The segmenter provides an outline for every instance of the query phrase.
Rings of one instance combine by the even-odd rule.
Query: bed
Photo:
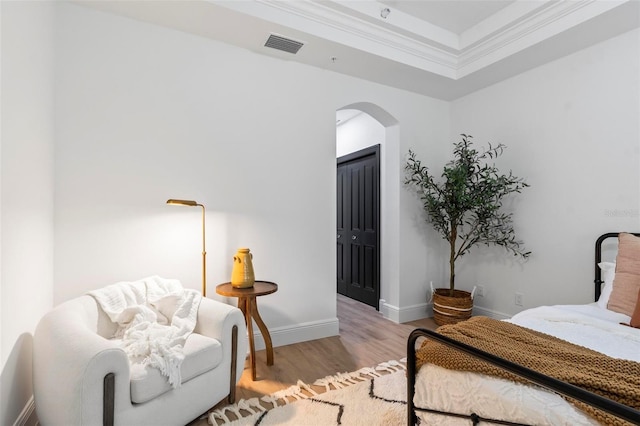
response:
[[[442,326],[435,332],[423,329],[413,330],[407,342],[408,424],[451,425],[487,423],[510,425],[565,425],[640,424],[640,329],[625,324],[640,325],[640,295],[637,287],[640,283],[640,233],[607,233],[596,239],[595,256],[595,302],[584,305],[562,305],[538,307],[521,312],[508,320],[500,321],[484,317],[475,317],[463,323]],[[618,240],[620,248],[612,259],[603,260],[603,252],[610,252]],[[421,347],[416,351],[417,339],[423,339]]]

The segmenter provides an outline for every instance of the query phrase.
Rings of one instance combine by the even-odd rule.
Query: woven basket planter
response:
[[[437,325],[453,324],[470,318],[472,313],[473,305],[473,300],[470,292],[459,290],[453,290],[453,296],[450,296],[450,289],[439,288],[434,290],[433,299],[433,305],[434,319]]]

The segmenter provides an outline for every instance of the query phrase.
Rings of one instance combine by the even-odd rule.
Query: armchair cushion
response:
[[[191,334],[186,340],[184,348],[184,352],[185,358],[181,365],[181,383],[185,383],[191,379],[217,367],[223,359],[222,346],[218,340],[197,334]],[[131,401],[134,403],[143,403],[149,401],[166,392],[173,388],[157,368],[146,366],[137,371],[131,371]]]

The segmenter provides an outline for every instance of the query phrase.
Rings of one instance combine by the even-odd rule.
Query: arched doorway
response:
[[[358,285],[363,289],[359,292],[367,293],[368,300],[361,300],[374,306],[385,314],[384,307],[385,300],[391,293],[398,294],[399,251],[398,234],[392,230],[398,228],[398,215],[397,208],[398,204],[399,170],[397,165],[399,160],[398,123],[396,119],[377,105],[363,102],[347,105],[336,112],[336,156],[348,164],[351,160],[365,162],[361,169],[354,165],[352,171],[362,179],[375,178],[377,173],[377,198],[371,194],[365,194],[365,208],[373,208],[376,200],[380,208],[366,217],[369,221],[368,225],[377,218],[378,224],[377,234],[371,230],[359,228],[352,232],[337,232],[337,239],[347,239],[347,243],[360,240],[363,244],[357,244],[354,251],[349,243],[341,247],[338,242],[338,280],[341,273],[345,274],[345,268],[341,269],[340,255],[344,261],[350,261],[349,256],[356,259],[358,271],[354,276],[357,280],[362,280],[353,288],[355,294],[359,293]],[[372,285],[377,285],[378,290],[373,301],[368,293]],[[370,243],[377,238],[378,253],[374,254]],[[341,182],[340,171],[338,171],[337,192]],[[375,187],[375,183],[371,183],[365,191]],[[345,255],[345,247],[349,247],[349,252]],[[347,267],[347,273],[354,270]]]

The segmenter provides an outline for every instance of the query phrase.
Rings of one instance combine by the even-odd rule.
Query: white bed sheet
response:
[[[422,367],[417,374],[414,401],[416,407],[424,407],[442,411],[468,414],[472,412],[486,418],[539,425],[594,425],[599,424],[559,396],[537,386],[520,384],[480,374],[449,370],[429,364]],[[596,303],[585,305],[567,305],[545,306],[524,311],[507,321],[563,339],[578,345],[584,346],[613,357],[640,362],[640,330],[625,326],[620,322],[629,323],[629,317],[598,307]],[[469,425],[469,420],[417,411],[424,425]]]
[[[640,330],[619,323],[624,323],[628,324],[630,320],[629,316],[598,307],[596,303],[585,305],[568,305],[544,306],[524,311],[515,315],[508,321],[518,325],[548,334],[581,346],[589,348],[611,357],[640,362]]]

